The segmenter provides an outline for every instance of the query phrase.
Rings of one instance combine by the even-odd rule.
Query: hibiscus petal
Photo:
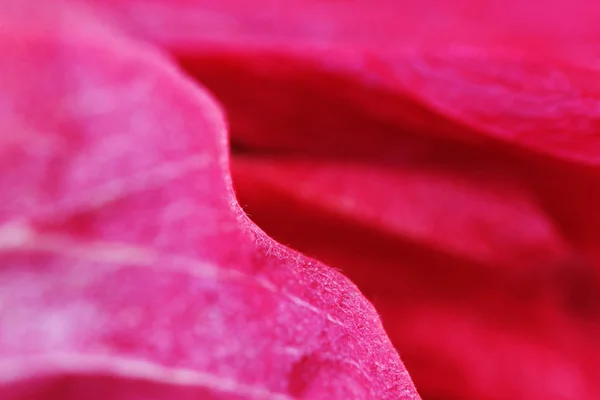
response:
[[[183,77],[160,53],[118,35],[83,12],[50,4],[29,14],[28,4],[9,9],[0,40],[4,61],[0,66],[3,91],[0,100],[0,123],[5,134],[0,139],[0,256],[2,288],[0,294],[0,392],[2,399],[33,398],[194,398],[311,399],[352,398],[419,399],[372,306],[347,279],[334,270],[275,243],[246,218],[235,201],[230,182],[225,127],[219,108],[208,94]]]
[[[393,2],[265,2],[190,0],[176,2],[123,0],[95,3],[108,20],[174,54],[189,73],[207,85],[226,106],[235,144],[252,153],[299,154],[330,158],[326,165],[318,162],[293,174],[288,167],[275,173],[268,164],[238,158],[238,194],[250,204],[248,211],[279,239],[344,269],[382,308],[387,326],[429,395],[474,398],[578,398],[596,398],[595,375],[596,289],[600,224],[596,124],[597,48],[599,7],[563,1],[522,3],[514,1]],[[39,226],[51,232],[67,225],[77,235],[100,230],[92,217],[79,214],[75,219]],[[436,195],[454,205],[455,216],[422,199]],[[351,158],[372,165],[346,171],[338,162]],[[143,203],[121,203],[135,216]],[[406,160],[415,168],[430,168],[417,174],[407,171]],[[484,174],[474,178],[469,168],[483,166]],[[403,198],[393,205],[382,191]],[[531,350],[524,341],[539,341],[541,349]],[[188,251],[188,247],[170,243],[169,250]],[[441,231],[432,229],[433,220],[441,220]],[[380,165],[400,171],[386,175]],[[324,238],[336,234],[338,240],[333,245]],[[479,236],[473,226],[479,224],[486,227]],[[419,197],[421,178],[426,196]],[[191,257],[207,257],[195,249]],[[435,359],[445,365],[435,371]],[[307,186],[314,195],[303,196]],[[513,364],[524,365],[518,374]],[[393,218],[381,218],[380,210]]]
[[[313,159],[269,157],[254,154],[234,156],[233,162],[237,193],[252,218],[277,239],[342,269],[372,299],[424,398],[442,398],[449,397],[487,399],[498,398],[593,398],[598,391],[597,382],[597,347],[597,317],[600,304],[594,266],[569,259],[573,252],[553,227],[550,219],[530,198],[531,193],[516,186],[514,181],[495,174],[448,168],[437,169],[418,164],[394,169]],[[552,376],[554,385],[545,384]]]
[[[457,158],[469,158],[482,151],[482,144],[500,151],[507,164],[522,163],[521,173],[536,189],[541,202],[582,252],[600,261],[596,243],[600,240],[600,212],[595,205],[600,201],[598,154],[596,102],[598,74],[594,66],[599,57],[595,44],[600,36],[595,19],[600,13],[600,7],[592,3],[574,5],[566,0],[528,2],[526,7],[515,1],[394,2],[357,0],[348,2],[274,1],[257,8],[251,1],[182,0],[178,2],[126,0],[106,2],[82,1],[96,6],[109,21],[174,53],[189,72],[208,86],[226,106],[234,144],[256,149],[393,161],[418,155],[441,138],[451,139],[438,145],[453,148]],[[456,146],[456,141],[476,143],[475,149]],[[487,149],[481,157],[491,156]]]
[[[523,8],[518,1],[487,1],[480,5],[477,18],[470,10],[474,3],[468,0],[445,3],[438,1],[423,5],[413,0],[404,0],[391,6],[388,1],[317,2],[292,0],[268,2],[257,8],[252,1],[183,0],[178,2],[127,0],[104,2],[81,0],[99,6],[108,16],[139,36],[160,44],[176,55],[197,57],[230,49],[238,58],[237,69],[262,73],[255,85],[288,79],[302,86],[302,72],[306,69],[316,77],[322,92],[335,92],[327,78],[333,72],[358,78],[354,86],[372,96],[378,92],[363,88],[371,85],[395,92],[396,97],[473,129],[470,135],[498,137],[515,145],[544,152],[554,156],[597,166],[598,139],[590,133],[595,131],[597,123],[598,74],[589,61],[597,59],[587,54],[589,40],[600,37],[593,15],[600,16],[600,6],[594,5],[574,7],[566,0],[554,1],[552,9],[544,2],[534,2]],[[272,140],[286,133],[264,128],[262,133]],[[386,108],[391,106],[372,98],[365,103]],[[406,122],[401,111],[392,117],[392,122]],[[427,22],[439,26],[439,30],[423,29]],[[255,59],[244,62],[238,59],[245,54]],[[421,133],[432,133],[433,129],[423,129]],[[283,92],[290,89],[285,86],[278,89]],[[302,107],[295,110],[305,113],[306,109]]]

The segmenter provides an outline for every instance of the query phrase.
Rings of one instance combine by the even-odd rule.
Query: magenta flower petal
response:
[[[302,398],[417,398],[413,388],[370,303],[341,275],[272,241],[246,217],[240,206],[272,238],[343,271],[372,302],[425,399],[594,399],[600,396],[598,332],[600,244],[600,182],[597,101],[599,91],[598,52],[600,5],[568,1],[372,0],[335,1],[169,0],[55,0],[44,3],[3,1],[2,48],[10,61],[0,65],[3,87],[0,120],[6,134],[2,140],[0,191],[1,245],[5,277],[0,348],[5,354],[6,392],[12,396],[127,398],[135,397]],[[225,134],[231,138],[234,196],[230,181]]]
[[[84,12],[64,7],[43,7],[33,10],[8,9],[2,21],[0,79],[4,84],[0,99],[0,169],[0,281],[0,398],[5,399],[195,399],[199,398],[248,399],[419,399],[372,306],[349,280],[336,271],[275,243],[246,218],[236,201],[231,187],[227,151],[227,132],[221,111],[208,93],[185,77],[162,55],[143,44],[122,37]]]
[[[490,0],[484,2],[463,0],[425,2],[410,0],[390,3],[384,0],[331,2],[288,0],[262,3],[260,8],[251,0],[193,0],[169,1],[121,0],[105,1],[81,0],[77,3],[93,5],[104,20],[163,48],[179,60],[186,70],[210,89],[225,105],[233,143],[257,151],[280,152],[392,162],[409,157],[417,157],[430,147],[446,148],[455,157],[499,157],[502,169],[507,165],[536,190],[536,195],[560,227],[585,255],[600,263],[600,236],[599,187],[596,97],[598,92],[597,52],[599,5],[562,0],[529,2]],[[455,143],[472,144],[467,148]]]

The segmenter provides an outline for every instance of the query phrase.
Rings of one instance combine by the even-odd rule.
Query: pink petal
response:
[[[328,399],[343,398],[419,399],[372,306],[347,279],[335,271],[273,242],[246,218],[234,199],[229,176],[225,126],[221,112],[209,95],[181,75],[164,56],[142,44],[121,37],[86,14],[68,8],[49,5],[40,9],[8,9],[0,44],[4,61],[0,66],[0,79],[4,83],[0,103],[0,121],[4,134],[0,139],[0,249],[2,284],[0,295],[0,398],[52,398],[170,399],[177,398]]]

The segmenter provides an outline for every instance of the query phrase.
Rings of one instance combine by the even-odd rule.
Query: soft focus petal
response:
[[[188,72],[211,89],[225,106],[232,131],[236,187],[245,210],[275,238],[343,269],[379,307],[391,335],[427,398],[514,399],[597,398],[597,296],[600,232],[599,146],[597,137],[598,53],[593,45],[600,36],[596,21],[600,7],[563,1],[527,3],[490,1],[314,2],[275,1],[271,2],[227,1],[138,2],[133,0],[101,5],[108,18],[134,34],[161,45],[176,57]]]
[[[175,58],[186,72],[211,90],[224,107],[234,147],[233,170],[237,193],[247,213],[276,239],[342,269],[378,307],[387,329],[426,398],[509,399],[598,398],[598,274],[600,263],[600,182],[597,102],[599,95],[598,52],[600,5],[563,0],[522,2],[515,0],[346,1],[154,0],[72,1],[70,5],[92,6],[98,20],[161,48]],[[163,220],[150,218],[137,198],[104,208],[102,216],[86,213],[40,222],[36,230],[91,239],[144,238],[165,246],[166,250],[223,266],[246,266],[244,252],[213,252],[206,249],[222,246],[222,226],[236,226],[237,222],[206,219],[193,225],[209,238],[172,239],[191,229],[182,223],[163,235]],[[149,113],[175,132],[196,132],[199,122],[154,110]],[[30,187],[52,205],[55,194],[72,196],[66,189],[49,186],[42,173],[34,169],[39,179]],[[152,160],[153,150],[131,145],[126,162]],[[178,142],[165,139],[160,155],[180,161]],[[126,175],[128,164],[115,161],[113,176]],[[138,120],[128,114],[121,131],[145,132],[127,125]],[[72,167],[91,182],[95,171]],[[214,213],[193,203],[193,212],[204,209],[203,218]],[[131,136],[132,144],[145,143],[148,139]],[[52,108],[41,115],[62,116]],[[172,105],[173,100],[161,93],[160,100]],[[10,184],[19,194],[20,178]],[[205,188],[198,197],[211,200]],[[234,235],[227,243],[246,241]],[[172,190],[157,197],[171,199]],[[186,214],[185,223],[198,222]],[[6,158],[9,166],[20,157]],[[302,375],[312,376],[312,365]],[[119,221],[113,229],[111,215]]]
[[[125,39],[83,12],[51,5],[34,9],[6,8],[6,20],[2,19],[0,78],[4,85],[0,98],[0,169],[0,398],[5,399],[198,399],[339,399],[419,399],[372,306],[350,281],[337,272],[273,242],[245,217],[235,200],[230,181],[225,128],[221,110],[206,92],[187,79],[162,55],[142,44]]]

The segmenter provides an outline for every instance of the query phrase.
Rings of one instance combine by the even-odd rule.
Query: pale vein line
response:
[[[86,194],[80,198],[70,199],[55,205],[43,208],[36,214],[54,214],[66,209],[89,209],[98,208],[106,204],[127,196],[131,194],[152,188],[195,170],[205,167],[209,161],[208,157],[198,155],[176,163],[168,163],[146,172],[106,183]],[[305,301],[291,294],[276,289],[272,283],[263,280],[256,283],[270,291],[280,293],[297,305],[311,310],[316,313],[324,316],[327,320],[344,328],[347,328],[342,322]],[[0,251],[5,248],[16,248],[10,243],[18,236],[24,233],[21,228],[15,228],[11,222],[0,227]],[[130,259],[124,261],[145,264],[143,254],[148,251],[142,248],[133,250],[129,246],[120,246],[122,251],[128,247],[130,255],[137,254],[137,261]],[[103,249],[103,261],[115,263],[123,260],[118,257],[112,261],[106,259],[110,255],[115,256],[114,247],[112,251],[104,252],[110,249]],[[47,245],[36,248],[40,250],[52,251],[61,254],[65,249],[55,249]],[[198,262],[189,260],[185,264],[197,263]],[[149,178],[155,178],[152,182],[148,182]],[[29,246],[20,246],[24,248],[32,248]],[[17,230],[21,230],[16,236]],[[12,225],[9,230],[8,225]],[[219,275],[213,273],[212,276]]]
[[[285,291],[280,290],[276,285],[263,277],[258,278],[236,270],[224,269],[205,261],[199,261],[183,256],[165,253],[161,253],[151,249],[112,242],[89,242],[81,243],[59,235],[38,234],[26,225],[14,223],[0,226],[0,253],[4,251],[42,251],[89,261],[103,262],[111,265],[128,264],[135,266],[154,267],[157,260],[167,259],[173,262],[170,271],[174,268],[181,272],[204,278],[224,279],[233,281],[252,282],[264,289],[283,296],[296,305],[309,310],[324,317],[329,321],[343,328],[348,329],[344,323],[306,301]]]
[[[183,176],[187,173],[203,169],[209,165],[211,158],[207,155],[195,155],[184,160],[176,162],[164,163],[147,171],[138,173],[125,178],[118,179],[104,183],[79,196],[74,196],[66,200],[50,206],[41,207],[33,212],[37,215],[53,215],[68,210],[82,211],[94,209],[126,197],[132,194],[142,192],[150,189],[157,188],[166,183]]]
[[[329,314],[306,301],[296,296],[281,290],[274,284],[263,277],[256,277],[234,270],[220,268],[213,264],[203,261],[198,261],[184,256],[162,253],[146,248],[110,242],[87,242],[83,243],[58,235],[40,235],[22,224],[6,224],[0,227],[0,254],[5,250],[20,251],[42,251],[89,261],[101,262],[111,265],[128,264],[134,267],[153,267],[159,259],[164,258],[174,262],[170,267],[169,271],[180,272],[203,278],[222,279],[233,281],[252,282],[263,289],[282,296],[299,307],[307,309],[316,314],[324,317],[329,321],[347,330],[348,326]],[[361,365],[351,360],[338,360],[357,369],[368,381],[373,381]]]
[[[157,363],[114,355],[74,354],[64,353],[51,353],[38,356],[21,356],[14,358],[5,358],[0,360],[0,383],[10,383],[33,376],[56,374],[57,371],[81,374],[88,373],[107,373],[132,379],[141,379],[176,386],[183,386],[207,388],[215,391],[236,394],[259,400],[289,400],[293,398],[285,394],[273,392],[268,389],[239,382],[231,378],[223,377],[207,372],[201,372],[186,368],[168,367]]]

